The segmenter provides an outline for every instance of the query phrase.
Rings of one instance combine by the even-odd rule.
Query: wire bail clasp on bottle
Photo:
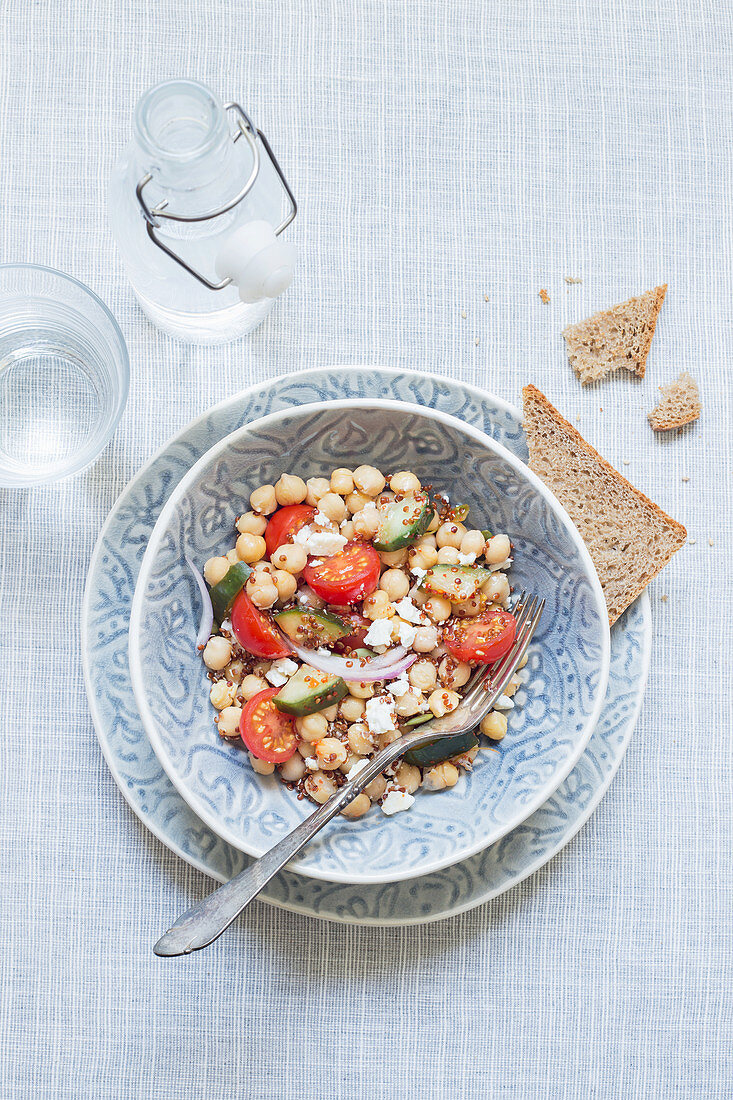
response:
[[[148,172],[140,179],[136,187],[136,196],[145,220],[147,235],[152,242],[175,262],[210,290],[219,291],[232,284],[235,280],[230,274],[215,282],[193,267],[165,243],[156,233],[164,220],[186,223],[200,223],[222,216],[241,203],[254,187],[260,171],[260,157],[259,138],[289,200],[289,209],[285,217],[273,232],[276,238],[292,223],[297,213],[297,202],[285,176],[264,134],[254,124],[242,107],[234,101],[224,104],[224,110],[234,112],[237,125],[236,132],[231,136],[234,144],[243,136],[252,152],[253,164],[249,177],[239,192],[226,204],[200,215],[183,215],[168,210],[168,200],[164,199],[151,209],[146,202],[143,191],[153,178],[152,172]]]

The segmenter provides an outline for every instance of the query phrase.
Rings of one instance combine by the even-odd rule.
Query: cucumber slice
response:
[[[360,658],[369,660],[375,657],[376,655],[375,651],[367,648],[358,648],[353,651],[353,655]]]
[[[466,504],[460,504],[453,507],[451,510],[452,517],[455,522],[465,523],[470,510],[470,506]]]
[[[380,514],[379,525],[373,541],[374,548],[379,551],[392,552],[410,545],[423,535],[429,526],[433,516],[433,508],[427,493],[419,493],[409,494],[380,506],[378,510]]]
[[[454,602],[458,602],[468,599],[476,594],[481,584],[492,575],[490,570],[475,566],[445,565],[438,565],[431,568],[426,574],[422,581],[421,587],[431,593],[443,596]]]
[[[274,615],[275,621],[288,637],[299,645],[312,649],[322,645],[330,645],[352,632],[353,628],[337,616],[329,612],[303,608],[291,608]]]
[[[409,763],[424,768],[444,761],[454,756],[461,754],[478,745],[478,741],[474,733],[470,731],[469,732],[437,740],[408,751],[403,758]]]
[[[226,618],[233,604],[234,600],[246,583],[251,573],[251,567],[243,562],[237,562],[230,567],[222,580],[210,588],[210,594],[215,620],[220,623]]]
[[[281,712],[300,717],[326,709],[339,701],[349,692],[345,681],[340,677],[320,671],[308,665],[303,665],[289,680],[271,700]]]
[[[481,533],[485,541],[489,541],[493,536],[492,532],[488,529],[481,529]]]

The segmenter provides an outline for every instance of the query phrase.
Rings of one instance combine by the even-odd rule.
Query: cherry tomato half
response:
[[[454,621],[444,633],[443,643],[450,653],[460,661],[491,665],[505,655],[513,644],[516,633],[516,620],[511,613],[504,611],[493,611],[474,619],[470,618]]]
[[[262,691],[250,699],[244,707],[240,721],[240,734],[245,745],[259,759],[275,764],[284,762],[293,756],[296,750],[298,741],[293,719],[279,711],[271,701],[279,690],[276,686]]]
[[[255,607],[243,588],[237,596],[232,607],[231,614],[232,629],[240,645],[253,655],[266,658],[277,658],[289,656],[291,652],[273,623]]]
[[[340,552],[315,565],[308,564],[304,571],[304,578],[311,589],[327,603],[337,605],[347,605],[355,603],[373,592],[377,587],[380,574],[380,557],[371,545],[360,542],[348,542]]]
[[[304,526],[310,522],[315,514],[315,508],[304,505],[292,505],[279,508],[269,519],[264,535],[268,559],[279,546],[292,540],[293,536]]]

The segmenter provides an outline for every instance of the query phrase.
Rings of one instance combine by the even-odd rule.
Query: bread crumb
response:
[[[548,293],[544,288],[539,291],[539,296],[544,304],[550,303],[550,297]]]
[[[464,310],[462,310],[461,312],[461,316],[464,320],[467,316],[467,312]]]
[[[576,277],[570,276],[565,276],[564,279],[567,284],[573,285],[582,283],[582,279]]]
[[[684,474],[681,479],[683,483],[684,482],[689,482],[690,478],[688,476],[684,476]]]
[[[475,345],[479,345],[479,338],[477,335],[474,339],[474,341]]]
[[[484,293],[484,298],[485,302],[488,302],[489,300],[489,295],[486,293]]]
[[[624,465],[628,465],[630,464],[630,460],[626,458],[625,458],[622,460]]]
[[[668,602],[669,597],[667,596],[669,595],[662,595],[661,598],[661,602],[665,603]]]
[[[694,538],[692,538],[688,540],[690,545],[692,545],[696,544],[696,539]]]
[[[710,547],[713,547],[714,545],[714,540],[711,538],[709,538],[708,543]]]

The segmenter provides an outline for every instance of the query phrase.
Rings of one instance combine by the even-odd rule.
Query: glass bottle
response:
[[[266,317],[276,298],[292,281],[296,249],[279,235],[297,213],[296,203],[268,143],[237,104],[223,104],[210,90],[196,82],[176,79],[148,89],[136,106],[132,140],[114,167],[108,193],[108,218],[129,278],[141,306],[152,322],[174,337],[201,343],[223,343],[251,331]]]

